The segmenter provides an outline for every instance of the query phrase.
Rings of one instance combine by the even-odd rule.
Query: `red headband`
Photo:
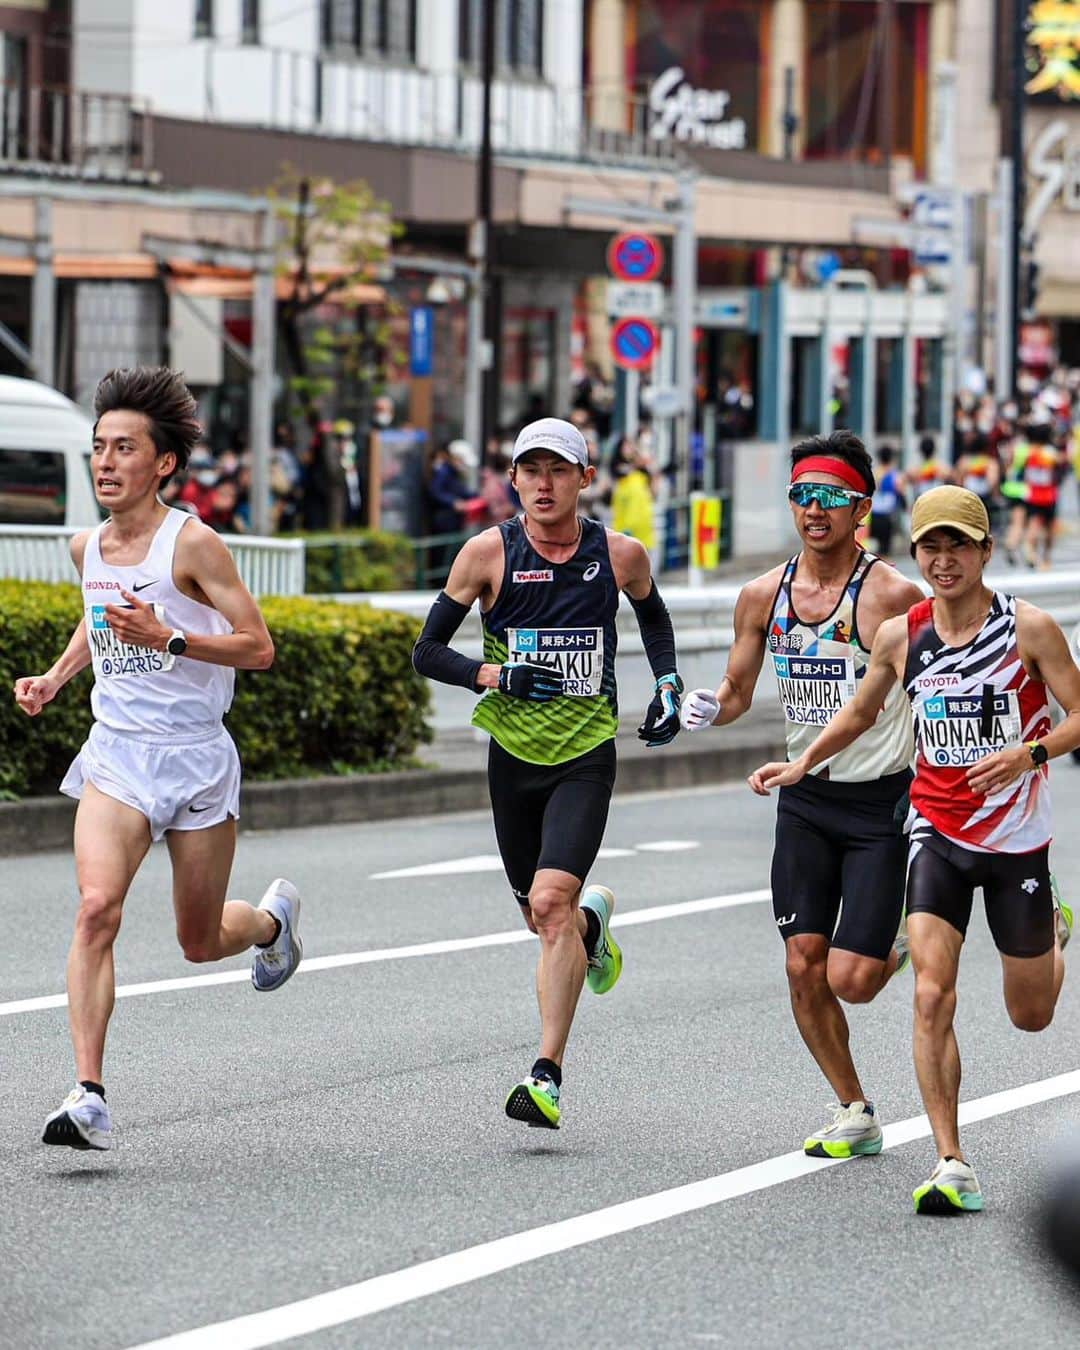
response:
[[[798,460],[792,471],[792,481],[809,472],[825,473],[842,479],[845,483],[865,496],[871,495],[861,474],[852,466],[842,459],[825,456],[811,456]]]

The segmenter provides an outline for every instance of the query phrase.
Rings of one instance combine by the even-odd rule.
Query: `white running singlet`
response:
[[[788,561],[774,601],[767,638],[784,716],[789,762],[797,759],[841,708],[852,699],[869,663],[869,653],[858,638],[857,607],[862,585],[871,568],[881,560],[864,550],[859,557],[836,610],[823,621],[812,624],[798,618],[791,595],[799,556]],[[912,719],[903,688],[892,688],[874,725],[851,745],[812,771],[834,782],[869,782],[908,769],[915,749]]]
[[[159,618],[168,628],[201,635],[226,635],[233,629],[220,612],[181,593],[172,577],[177,536],[193,517],[185,512],[170,508],[153,538],[148,553],[140,563],[130,566],[108,565],[101,556],[100,538],[110,527],[108,520],[96,528],[86,544],[82,584],[86,628],[95,678],[90,701],[95,721],[115,732],[186,741],[218,730],[232,700],[235,678],[234,669],[121,642],[106,622],[105,605],[125,603],[119,593],[121,588],[154,605]]]

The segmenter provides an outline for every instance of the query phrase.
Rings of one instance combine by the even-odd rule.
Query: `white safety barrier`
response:
[[[0,525],[0,577],[25,581],[76,582],[76,575],[69,556],[69,539],[80,531],[73,527]],[[245,536],[221,535],[235,559],[241,577],[253,595],[300,595],[304,592],[305,549],[304,540]]]

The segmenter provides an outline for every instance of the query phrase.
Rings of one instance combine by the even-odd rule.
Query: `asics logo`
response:
[[[787,916],[778,916],[776,919],[776,925],[779,927],[787,926],[794,922],[797,916],[797,912],[793,912]]]
[[[1039,888],[1039,881],[1035,878],[1027,878],[1020,884],[1020,888],[1025,891],[1028,895],[1032,895]]]
[[[600,565],[599,561],[594,561],[587,567],[583,573],[583,580],[587,582],[595,578],[598,574],[600,569]]]

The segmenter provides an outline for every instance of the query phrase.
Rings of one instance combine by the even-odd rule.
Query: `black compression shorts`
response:
[[[909,914],[921,911],[939,916],[965,936],[969,923],[975,887],[982,887],[988,924],[997,949],[1004,955],[1021,958],[1043,956],[1054,944],[1054,914],[1048,863],[1049,845],[1021,854],[976,852],[951,842],[926,822],[920,821],[912,832],[906,901]]]
[[[896,816],[912,775],[905,771],[877,780],[855,783],[822,782],[810,775],[797,785],[780,790],[771,874],[774,914],[779,933],[785,940],[799,934],[821,934],[838,948],[878,960],[885,960],[895,941],[903,906],[907,845]]]
[[[536,871],[555,868],[569,873],[584,883],[602,842],[616,773],[615,741],[611,739],[583,755],[557,765],[537,765],[516,758],[491,739],[489,751],[488,778],[497,842],[507,877],[519,904],[526,905]]]

